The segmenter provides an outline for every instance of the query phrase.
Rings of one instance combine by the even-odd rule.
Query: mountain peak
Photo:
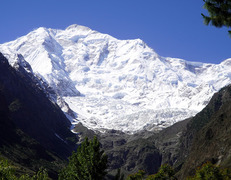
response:
[[[49,34],[50,32],[48,28],[42,27],[40,27],[31,32],[33,34],[41,34],[39,35],[44,34]],[[29,32],[29,34],[30,34],[30,33]]]
[[[69,26],[65,29],[68,31],[72,30],[73,32],[73,30],[78,31],[93,31],[91,29],[85,26],[80,25],[76,24],[74,24]]]

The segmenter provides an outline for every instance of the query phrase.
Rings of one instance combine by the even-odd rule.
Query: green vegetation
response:
[[[231,179],[231,171],[228,169],[221,169],[221,168],[209,162],[205,164],[200,168],[198,168],[194,177],[188,178],[188,180],[227,180]]]
[[[0,179],[4,179],[8,180],[15,179],[14,170],[9,164],[7,160],[0,160]]]
[[[230,180],[231,178],[231,170],[229,169],[223,169],[218,166],[212,164],[212,163],[208,162],[201,166],[203,167],[198,168],[194,176],[192,177],[187,178],[187,180]],[[146,176],[146,179],[145,176],[145,172],[141,170],[136,173],[129,175],[126,180],[177,180],[176,176],[175,178],[175,173],[172,167],[166,164],[164,165],[162,165],[159,170],[156,174]]]
[[[146,179],[145,176],[145,172],[142,170],[141,170],[136,173],[129,175],[126,180],[176,180],[175,173],[172,167],[166,164],[165,164],[161,166],[159,170],[156,174],[146,176]]]
[[[3,159],[1,160],[0,161],[0,179],[3,180],[49,180],[47,171],[43,169],[41,169],[34,175],[32,177],[27,174],[23,175],[22,175],[19,177],[18,178],[15,174],[15,171],[13,167],[9,165],[8,161],[4,159]]]
[[[66,167],[60,172],[59,177],[60,180],[70,180],[74,179],[81,180],[101,180],[106,175],[107,161],[107,156],[105,155],[103,150],[100,150],[100,144],[96,137],[94,137],[94,139],[89,141],[87,137],[81,145],[77,150],[77,152],[73,152],[71,157],[69,159],[69,163],[67,167]]]
[[[177,178],[173,175],[175,175],[175,173],[173,169],[170,165],[165,164],[163,165],[162,165],[157,173],[153,175],[148,176],[146,180],[174,180]]]
[[[127,180],[143,180],[145,175],[145,171],[141,170],[137,171],[139,172],[129,175],[126,179]]]
[[[75,180],[73,179],[82,180],[98,180],[103,179],[106,174],[107,162],[107,156],[103,153],[105,152],[100,149],[100,144],[96,137],[94,137],[94,139],[89,141],[87,137],[77,150],[77,152],[73,152],[72,156],[69,159],[69,164],[60,172],[59,177],[60,180]],[[1,160],[0,163],[0,179],[3,180],[45,180],[49,179],[47,170],[41,169],[35,174],[36,175],[31,176],[27,174],[24,174],[18,177],[15,172],[16,167],[11,166],[8,162],[7,160]]]
[[[203,13],[202,15],[204,19],[204,23],[207,25],[211,23],[213,26],[218,27],[222,27],[224,26],[229,28],[230,26],[231,28],[231,1],[229,0],[202,0],[205,2],[204,7],[204,8],[208,10],[209,16],[205,16]],[[231,35],[231,31],[229,31],[230,36]]]

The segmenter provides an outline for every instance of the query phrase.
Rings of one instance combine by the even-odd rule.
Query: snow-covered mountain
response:
[[[57,103],[71,120],[73,124],[80,122],[88,128],[103,131],[106,129],[114,129],[132,133],[144,129],[161,129],[186,118],[194,115],[205,107],[212,95],[225,85],[231,83],[231,59],[227,59],[220,64],[212,64],[192,62],[174,58],[165,58],[158,55],[154,50],[150,48],[140,39],[130,40],[120,40],[79,25],[72,25],[64,30],[60,30],[43,28],[39,28],[22,37],[10,42],[0,45],[0,51],[9,57],[11,65],[17,67],[19,64],[38,77],[52,90],[50,95]],[[28,62],[31,67],[29,69]]]

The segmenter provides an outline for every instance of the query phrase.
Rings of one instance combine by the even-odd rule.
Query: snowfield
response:
[[[43,28],[39,28],[24,36],[13,41],[0,45],[0,51],[8,57],[11,65],[16,68],[20,65],[28,70],[28,72],[33,73],[49,86],[53,90],[50,96],[62,109],[73,124],[80,122],[90,129],[103,131],[107,129],[121,130],[128,133],[133,133],[144,129],[149,130],[159,130],[194,115],[205,107],[213,94],[226,85],[231,84],[231,59],[227,59],[220,64],[211,64],[185,61],[181,59],[161,57],[152,49],[140,39],[130,40],[120,40],[79,25],[72,25],[64,30],[59,30]]]

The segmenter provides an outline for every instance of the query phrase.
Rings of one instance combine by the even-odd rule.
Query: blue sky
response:
[[[28,33],[34,29],[40,27],[63,29],[72,24],[80,24],[103,33],[109,34],[119,39],[134,39],[139,38],[143,40],[161,56],[168,57],[182,58],[186,60],[214,63],[219,63],[224,60],[231,57],[231,41],[226,28],[218,29],[214,27],[204,25],[201,13],[207,13],[203,8],[203,0],[3,0],[1,3],[1,13],[0,20],[1,24],[0,31],[0,43],[2,43],[13,40]]]

